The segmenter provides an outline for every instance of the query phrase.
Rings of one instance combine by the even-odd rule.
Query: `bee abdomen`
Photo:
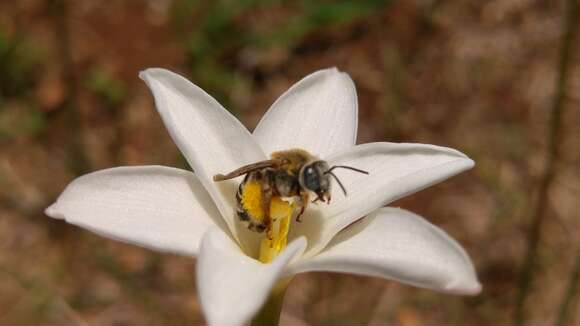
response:
[[[261,184],[246,178],[240,185],[236,194],[237,208],[237,215],[240,220],[247,223],[250,230],[258,232],[263,232],[267,227],[265,216],[264,210],[263,212]]]

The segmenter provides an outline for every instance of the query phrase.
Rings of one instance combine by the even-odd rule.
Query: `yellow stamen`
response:
[[[261,242],[259,260],[264,263],[270,263],[286,246],[290,223],[294,208],[294,204],[289,203],[277,197],[272,199],[270,206],[270,214],[272,221],[272,225],[264,238]]]

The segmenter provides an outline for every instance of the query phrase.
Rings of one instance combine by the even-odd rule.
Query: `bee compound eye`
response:
[[[304,186],[308,189],[315,192],[318,192],[320,188],[320,177],[316,170],[312,167],[307,167],[304,171]]]

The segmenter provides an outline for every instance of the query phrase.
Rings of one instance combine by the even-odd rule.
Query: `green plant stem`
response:
[[[559,148],[564,102],[566,95],[566,83],[569,73],[570,60],[578,15],[578,5],[575,0],[567,0],[566,17],[563,21],[563,34],[559,57],[556,91],[550,117],[550,121],[548,133],[548,147],[546,155],[546,164],[538,191],[527,241],[527,252],[520,273],[518,291],[514,316],[514,325],[519,326],[525,324],[525,303],[530,291],[533,280],[533,274],[536,269],[537,251],[539,244],[542,226],[544,221],[548,204],[548,191],[554,179],[555,167],[559,154]]]
[[[277,326],[279,322],[285,293],[288,285],[291,279],[282,279],[275,285],[266,302],[254,318],[251,323],[252,326]]]

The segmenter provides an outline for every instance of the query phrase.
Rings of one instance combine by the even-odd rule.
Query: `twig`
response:
[[[86,173],[89,169],[89,164],[84,149],[82,127],[78,110],[78,97],[77,78],[74,66],[68,21],[69,15],[67,0],[49,0],[48,4],[55,21],[59,55],[62,60],[62,67],[68,94],[66,101],[63,105],[65,109],[67,127],[70,131],[68,151],[68,165],[71,171],[76,175],[80,175]]]
[[[571,273],[569,284],[563,297],[562,304],[561,302],[560,310],[556,324],[558,326],[564,326],[566,322],[568,317],[568,313],[570,306],[574,300],[574,296],[578,294],[578,285],[580,278],[580,252],[577,252],[576,257],[575,265]]]
[[[539,186],[538,195],[532,216],[531,228],[528,234],[527,245],[527,252],[520,273],[518,292],[514,317],[514,324],[518,326],[523,325],[525,321],[525,304],[533,279],[533,273],[536,267],[537,253],[542,226],[545,219],[547,204],[548,206],[548,191],[553,181],[555,173],[555,165],[559,156],[559,145],[561,134],[561,125],[564,107],[564,102],[566,95],[566,84],[569,72],[570,55],[572,51],[572,43],[575,36],[575,28],[578,16],[578,6],[575,0],[567,0],[567,17],[563,21],[564,35],[563,33],[558,66],[558,78],[556,88],[556,92],[550,117],[550,121],[548,135],[548,147],[546,155],[546,166]]]

